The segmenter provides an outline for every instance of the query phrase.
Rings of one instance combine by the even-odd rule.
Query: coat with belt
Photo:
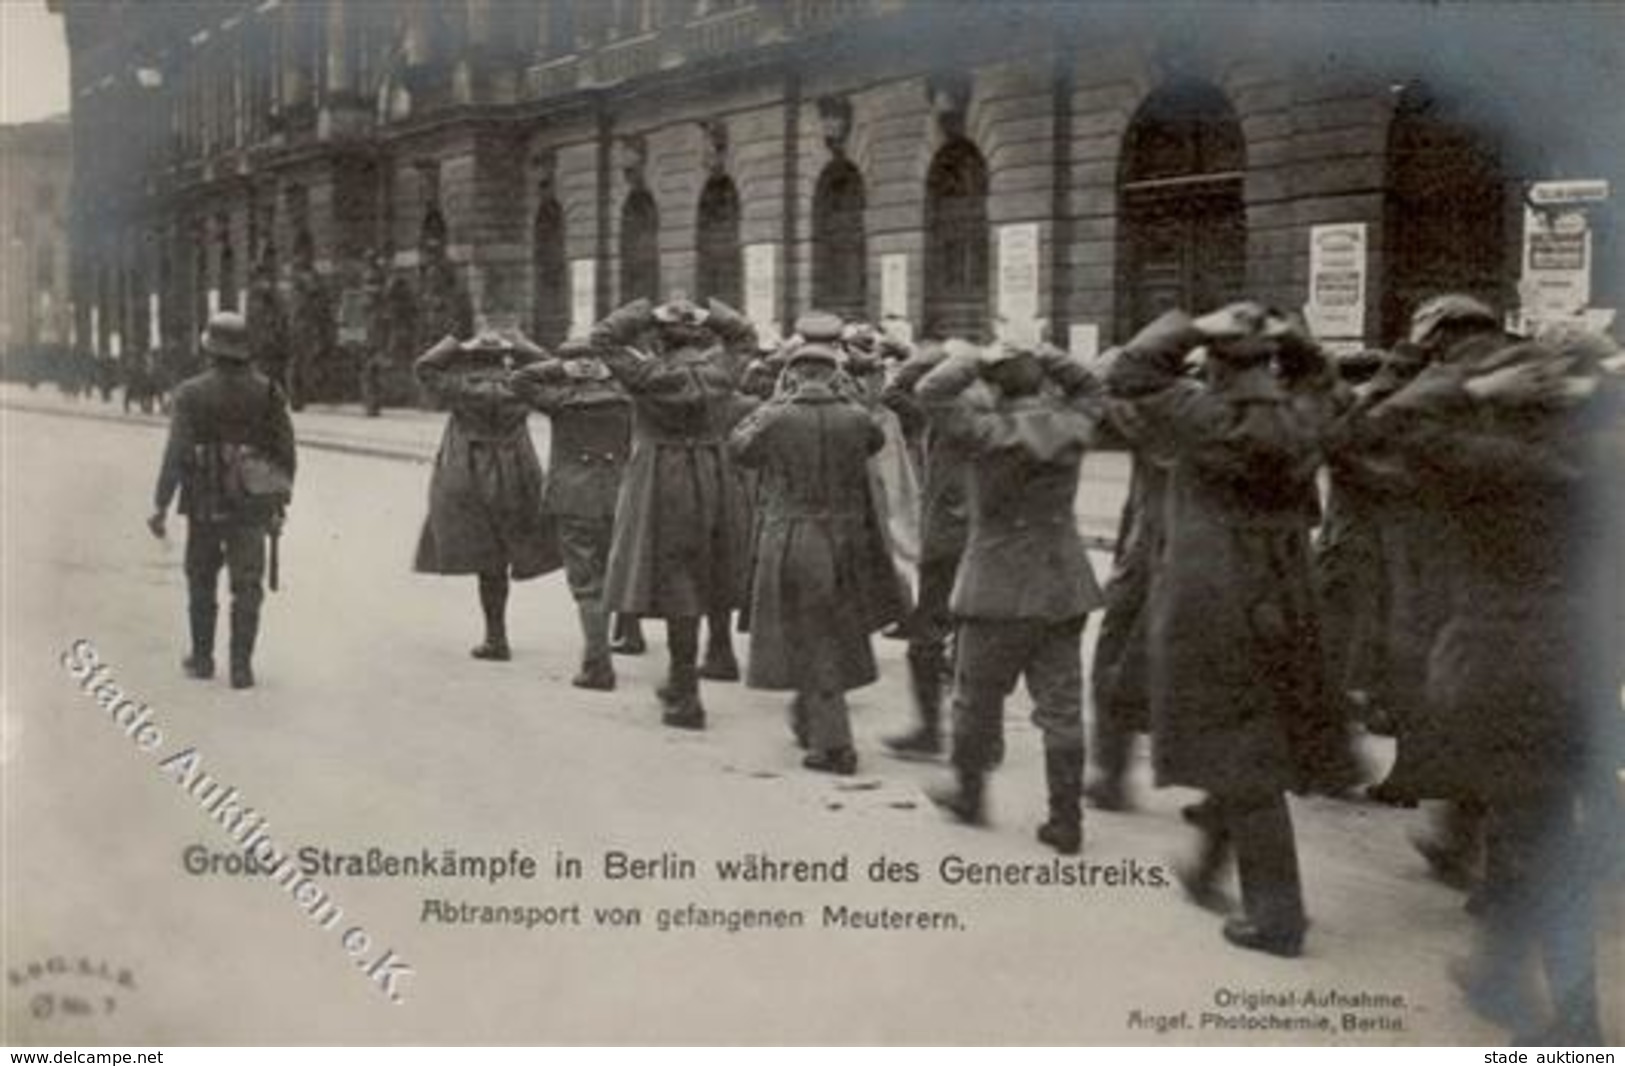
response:
[[[1057,355],[1046,367],[1062,393],[1011,399],[964,395],[979,376],[975,357],[954,354],[921,379],[916,390],[932,420],[931,432],[968,457],[966,495],[969,529],[949,607],[958,618],[984,620],[1062,622],[1080,618],[1101,604],[1102,596],[1077,527],[1074,507],[1081,464],[1101,410],[1097,383],[1082,365]]]
[[[229,456],[234,449],[249,449],[293,477],[296,466],[295,438],[283,390],[250,364],[217,360],[216,366],[182,383],[175,391],[170,431],[155,492],[156,508],[165,511],[179,489],[179,512],[194,522],[265,521],[275,505],[247,499],[229,483]]]
[[[622,479],[605,598],[611,610],[653,617],[694,617],[742,605],[750,541],[750,522],[743,491],[727,447],[727,432],[737,420],[736,380],[754,348],[754,329],[735,313],[714,301],[708,325],[717,338],[717,344],[650,354],[632,346],[655,328],[650,302],[642,299],[615,312],[593,328],[593,348],[627,392],[633,403],[632,452]]]
[[[1377,409],[1375,416],[1413,464],[1424,496],[1444,526],[1450,604],[1427,663],[1428,713],[1410,729],[1405,784],[1413,797],[1503,799],[1574,785],[1590,774],[1611,777],[1621,764],[1619,583],[1621,458],[1619,393],[1611,388],[1576,410],[1517,410],[1474,401],[1463,385],[1473,368],[1461,365],[1433,369]]]
[[[420,383],[450,414],[430,477],[429,512],[420,535],[414,567],[419,572],[445,574],[501,573],[524,579],[551,572],[562,566],[554,526],[543,511],[544,476],[526,424],[530,407],[513,386],[512,373],[487,353],[472,355],[452,342],[438,345],[418,360],[414,369]]]
[[[1202,339],[1184,315],[1171,311],[1131,341],[1106,377],[1110,390],[1129,401],[1173,458],[1166,490],[1163,549],[1153,568],[1148,605],[1147,651],[1154,768],[1158,784],[1185,786],[1227,795],[1270,795],[1287,789],[1346,788],[1355,775],[1338,709],[1326,698],[1308,532],[1316,516],[1314,485],[1327,413],[1308,397],[1295,395],[1266,365],[1235,371],[1230,377],[1198,383],[1182,374],[1184,358]]]
[[[614,520],[623,472],[630,454],[631,404],[623,388],[612,379],[567,378],[558,362],[541,362],[514,374],[514,389],[530,406],[549,416],[551,431],[543,511],[549,515],[585,519]]]
[[[829,388],[804,386],[790,398],[761,405],[732,432],[731,445],[739,464],[759,472],[760,498],[750,613],[750,650],[747,683],[755,688],[829,692],[850,690],[873,682],[877,675],[869,634],[903,618],[907,612],[870,490],[868,460],[884,443],[883,431],[866,408]]]

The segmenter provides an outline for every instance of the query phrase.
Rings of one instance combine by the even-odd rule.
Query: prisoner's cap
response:
[[[879,330],[869,323],[860,321],[846,324],[842,332],[842,341],[848,347],[866,353],[874,353],[879,347],[883,338]]]
[[[1435,297],[1423,303],[1412,316],[1409,340],[1413,343],[1425,346],[1442,329],[1457,326],[1475,326],[1488,329],[1496,328],[1499,324],[1496,314],[1488,305],[1473,297],[1463,294],[1452,293]]]
[[[709,317],[709,311],[680,296],[654,309],[653,316],[661,325],[672,326],[697,326],[704,325]]]
[[[807,342],[833,346],[841,341],[845,323],[839,315],[830,312],[818,310],[810,310],[799,317],[795,322],[794,331]]]
[[[555,356],[561,360],[595,358],[598,350],[589,337],[577,335],[565,338],[555,349]]]
[[[792,367],[803,363],[820,363],[835,367],[840,366],[841,358],[836,349],[829,344],[818,342],[807,342],[799,345],[790,352],[786,360],[787,365]]]

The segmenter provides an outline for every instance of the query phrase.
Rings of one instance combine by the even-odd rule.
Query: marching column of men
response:
[[[1599,1041],[1592,892],[1625,862],[1617,773],[1625,759],[1619,695],[1625,646],[1620,607],[1625,446],[1620,354],[1606,338],[1566,331],[1532,341],[1503,333],[1489,307],[1449,295],[1420,307],[1405,342],[1340,366],[1294,317],[1245,301],[1196,317],[1172,311],[1090,364],[1041,343],[930,341],[914,346],[813,311],[788,341],[764,345],[745,317],[719,302],[630,303],[550,355],[517,333],[444,340],[418,361],[418,377],[449,411],[418,554],[420,570],[477,575],[487,634],[475,657],[509,658],[504,616],[509,581],[564,568],[583,634],[579,688],[614,689],[610,616],[664,621],[669,668],[657,695],[665,725],[698,731],[708,723],[699,680],[732,677],[728,625],[735,611],[749,630],[748,687],[792,693],[789,723],[807,769],[847,776],[859,766],[845,694],[878,678],[872,635],[886,630],[906,638],[913,727],[883,741],[900,758],[941,755],[944,706],[951,706],[951,777],[929,794],[954,819],[986,824],[988,776],[1004,759],[1004,701],[1024,677],[1043,744],[1048,813],[1037,839],[1066,856],[1083,849],[1082,804],[1127,811],[1134,736],[1149,733],[1154,782],[1204,794],[1182,810],[1197,836],[1175,876],[1193,903],[1224,915],[1222,936],[1237,947],[1296,957],[1310,928],[1288,795],[1350,797],[1361,778],[1354,727],[1395,735],[1397,757],[1369,800],[1440,805],[1416,845],[1440,880],[1466,888],[1484,938],[1472,961],[1452,971],[1472,1006],[1522,1039],[1577,1044]],[[292,481],[285,399],[265,382],[238,374],[241,322],[219,315],[205,342],[220,366],[180,390],[153,530],[178,483],[191,507],[192,676],[212,673],[213,578],[225,553],[246,634],[233,640],[233,683],[252,643],[265,504],[242,522],[197,509],[225,465],[259,449]],[[1090,448],[1129,449],[1134,472],[1108,586],[1098,587],[1073,513],[1080,467]],[[1106,607],[1093,662],[1093,743],[1086,746],[1082,652],[1087,615]],[[545,476],[524,425],[531,410],[552,420],[552,446]],[[1222,882],[1232,861],[1241,895],[1234,907]],[[1534,991],[1537,959],[1550,1003]],[[712,646],[700,664],[702,617]]]

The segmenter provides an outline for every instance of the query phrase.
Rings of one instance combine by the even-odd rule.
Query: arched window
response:
[[[642,298],[660,302],[659,213],[654,198],[647,190],[637,189],[629,194],[623,204],[619,239],[620,257],[620,301],[623,303]]]
[[[867,259],[864,220],[865,193],[863,181],[856,165],[839,158],[825,167],[818,181],[813,202],[813,302],[816,307],[850,318],[861,318],[867,315],[866,284]]]
[[[699,202],[697,235],[696,300],[702,300],[713,297],[738,309],[742,302],[742,251],[740,245],[740,203],[733,180],[724,175],[715,175],[706,183]]]
[[[1206,83],[1190,82],[1161,88],[1143,103],[1126,133],[1120,173],[1119,326],[1123,337],[1166,310],[1176,307],[1199,313],[1241,296],[1245,285],[1246,219],[1242,187],[1245,164],[1245,145],[1241,126],[1223,93]]]
[[[990,239],[987,213],[988,171],[980,151],[968,139],[956,138],[944,145],[934,157],[927,176],[925,286],[925,330],[940,336],[956,335],[979,339],[987,333],[989,292]]]
[[[1385,239],[1387,266],[1382,306],[1383,344],[1405,336],[1411,314],[1426,299],[1447,292],[1470,293],[1494,307],[1503,303],[1502,280],[1505,252],[1505,186],[1496,148],[1464,122],[1450,115],[1445,104],[1416,90],[1407,90],[1396,109],[1388,139]]]
[[[570,327],[570,306],[568,272],[565,244],[565,224],[562,208],[556,199],[550,198],[541,203],[534,219],[532,239],[533,292],[532,311],[534,337],[541,345],[552,346],[564,339]]]

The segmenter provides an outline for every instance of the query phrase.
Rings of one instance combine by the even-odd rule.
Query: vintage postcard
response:
[[[569,1044],[1598,1045],[1625,1041],[1621,526],[1620,183],[1625,177],[1625,8],[1613,3],[825,0],[11,0],[0,5],[0,350],[0,1043],[37,1046]]]

